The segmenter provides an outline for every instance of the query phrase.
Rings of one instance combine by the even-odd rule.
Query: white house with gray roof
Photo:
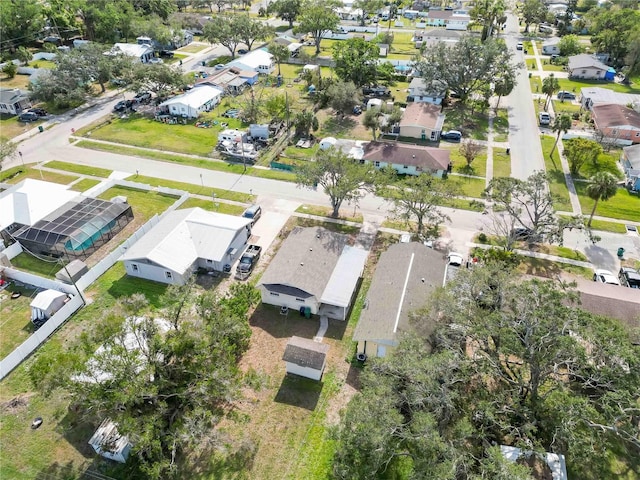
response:
[[[243,251],[251,234],[251,219],[206,211],[200,208],[192,208],[169,212],[159,222],[121,256],[128,275],[168,284],[184,285],[197,269],[212,271],[223,271],[225,265],[231,265]]]
[[[0,91],[0,113],[5,114],[16,115],[20,113],[24,110],[30,108],[31,104],[28,96],[28,92],[24,92],[19,89],[6,89],[2,88]]]
[[[595,56],[587,54],[581,54],[577,55],[571,56],[568,59],[568,65],[567,69],[569,73],[570,78],[588,79],[603,80],[609,68],[609,67],[596,58]]]
[[[349,236],[318,227],[306,228],[296,227],[282,244],[278,252],[264,273],[258,285],[263,303],[298,311],[304,308],[310,313],[340,320],[346,320],[351,304],[368,255],[366,250],[348,245]]]
[[[407,331],[411,312],[422,308],[426,303],[428,297],[436,288],[442,285],[446,263],[443,254],[417,242],[392,244],[380,257],[352,340],[357,341],[357,353],[372,357],[384,357],[398,345],[401,333]]]

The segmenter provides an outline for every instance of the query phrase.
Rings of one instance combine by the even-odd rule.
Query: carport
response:
[[[319,315],[340,320],[346,320],[353,297],[357,289],[359,279],[361,278],[368,254],[365,249],[349,246],[345,246],[328,282],[321,297],[321,304],[319,310]]]

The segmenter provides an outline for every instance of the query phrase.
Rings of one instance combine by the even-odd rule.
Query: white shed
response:
[[[127,437],[120,435],[114,422],[107,418],[101,424],[88,442],[97,454],[120,463],[125,463],[131,450],[132,446]]]
[[[300,337],[294,336],[289,339],[282,359],[286,362],[286,372],[315,380],[320,380],[326,364],[326,357],[329,349],[329,345]]]
[[[59,291],[49,289],[38,293],[31,303],[31,317],[32,321],[37,320],[44,320],[48,319],[56,313],[65,303],[67,299],[67,294]]]
[[[321,150],[326,150],[330,148],[335,147],[337,142],[336,138],[332,137],[326,137],[321,140],[319,145]]]
[[[376,98],[371,98],[367,103],[367,110],[369,110],[373,108],[382,108],[383,103],[382,99]]]

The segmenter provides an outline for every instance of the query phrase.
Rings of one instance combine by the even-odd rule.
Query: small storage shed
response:
[[[107,417],[101,424],[88,442],[97,454],[120,463],[125,463],[129,455],[132,445],[126,436],[121,436],[117,429],[117,425]]]
[[[38,293],[30,305],[31,307],[31,320],[46,320],[53,316],[65,303],[67,299],[67,294],[59,291],[49,289]]]
[[[79,280],[84,274],[88,272],[88,267],[83,261],[76,259],[69,263],[66,267],[61,269],[55,274],[55,278],[63,282],[70,284]]]
[[[320,380],[322,376],[326,363],[326,357],[329,349],[329,345],[300,337],[292,336],[288,342],[282,359],[286,362],[286,372],[315,380]]]
[[[336,138],[332,137],[324,137],[320,142],[320,149],[325,150],[326,150],[335,146],[337,142]]]
[[[373,98],[367,101],[367,110],[369,110],[373,108],[382,108],[383,102],[381,99],[377,98]]]

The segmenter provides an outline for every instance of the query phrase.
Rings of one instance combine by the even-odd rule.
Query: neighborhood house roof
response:
[[[134,57],[141,57],[146,54],[153,52],[153,48],[147,44],[139,44],[119,43],[115,43],[110,53],[113,54],[117,54],[119,51],[126,55]]]
[[[129,441],[127,437],[122,435],[118,432],[117,426],[114,422],[107,418],[101,424],[90,439],[88,443],[92,446],[96,447],[100,450],[116,453],[119,453],[126,449],[129,444]]]
[[[428,13],[428,18],[435,19],[448,19],[453,16],[453,11],[449,10],[430,10]]]
[[[411,312],[424,306],[427,298],[436,288],[442,285],[445,267],[445,261],[442,254],[417,242],[393,244],[381,255],[375,270],[362,312],[353,336],[354,341],[373,341],[389,345],[397,344],[397,334],[407,329]]]
[[[580,55],[570,56],[568,60],[568,68],[570,71],[576,69],[595,68],[607,71],[609,67],[593,56],[588,54],[578,54]]]
[[[0,104],[12,104],[27,96],[27,95],[18,89],[0,89]]]
[[[197,109],[214,99],[222,95],[222,91],[216,87],[208,85],[198,85],[187,92],[172,98],[160,104],[160,106],[168,106],[178,104],[184,104],[191,108]]]
[[[369,252],[361,248],[349,246],[345,246],[324,290],[321,297],[321,303],[343,307],[348,307],[350,303],[353,292],[361,275]]]
[[[444,98],[446,91],[446,86],[442,81],[435,80],[427,84],[424,78],[413,78],[409,85],[409,90],[412,95],[416,96],[430,96],[436,98]]]
[[[400,127],[407,126],[412,126],[425,127],[432,130],[441,130],[444,122],[445,116],[441,112],[440,106],[420,102],[418,103],[412,103],[407,106],[400,122]]]
[[[64,185],[31,179],[27,179],[0,193],[0,231],[15,223],[26,225],[32,225],[74,198],[78,197],[78,193],[71,191]]]
[[[308,228],[296,227],[285,240],[263,275],[260,282],[265,288],[302,297],[315,296],[319,301],[327,286],[344,248],[347,244],[348,239],[346,235],[330,231],[321,227],[314,227]]]
[[[593,119],[597,128],[620,128],[625,127],[636,128],[640,128],[640,113],[628,107],[616,104],[606,104],[602,105],[594,105],[592,108]]]
[[[627,160],[631,165],[632,169],[640,170],[640,144],[636,145],[628,146],[623,148],[624,155]]]
[[[283,356],[283,360],[297,365],[303,367],[319,370],[323,368],[328,350],[329,350],[329,345],[300,337],[294,336],[288,340]]]
[[[640,94],[634,94],[615,92],[611,90],[599,87],[586,87],[581,89],[581,94],[583,98],[587,98],[592,105],[599,104],[619,104],[623,105],[636,104],[640,104]]]
[[[559,39],[553,39],[545,41],[542,44],[543,47],[548,46],[557,46],[559,43]]]
[[[251,69],[255,70],[261,67],[272,65],[273,61],[273,55],[266,51],[267,50],[258,49],[248,53],[241,57],[229,63],[228,62],[228,66],[245,66]]]
[[[165,267],[177,272],[185,272],[199,258],[204,258],[216,261],[222,261],[226,254],[229,246],[239,230],[245,228],[251,223],[251,219],[206,211],[198,207],[189,209],[178,210],[168,213],[121,257],[121,260],[129,260],[146,259],[154,263]]]
[[[446,170],[450,163],[450,150],[422,146],[393,143],[370,142],[364,146],[364,159],[371,162],[382,162],[390,164],[403,165],[410,165],[422,168],[428,170]]]

